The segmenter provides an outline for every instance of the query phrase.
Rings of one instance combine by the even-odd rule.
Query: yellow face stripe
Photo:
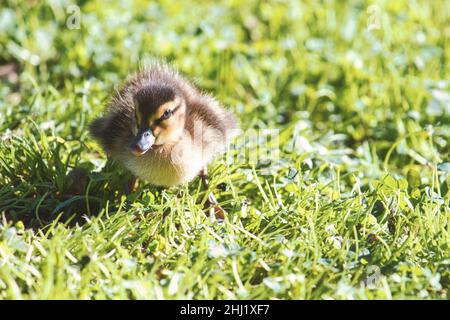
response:
[[[136,108],[135,114],[136,118],[136,122],[138,126],[141,124],[141,117],[140,113]]]
[[[170,101],[163,104],[158,107],[155,112],[148,120],[148,124],[150,127],[153,123],[155,121],[161,118],[165,111],[168,110],[174,110],[179,104],[180,103],[180,99],[177,97],[172,101]]]

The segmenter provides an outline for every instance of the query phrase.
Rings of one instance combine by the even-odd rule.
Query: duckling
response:
[[[210,95],[201,92],[172,67],[164,64],[155,64],[145,68],[129,79],[116,93],[107,107],[105,115],[93,121],[90,126],[91,135],[99,142],[107,154],[127,169],[136,177],[157,186],[168,187],[182,184],[190,181],[198,175],[201,179],[204,187],[208,189],[207,175],[207,165],[220,153],[224,151],[231,138],[235,135],[238,125],[235,115],[224,108]],[[222,216],[224,212],[211,192],[206,203],[213,207],[218,217]]]

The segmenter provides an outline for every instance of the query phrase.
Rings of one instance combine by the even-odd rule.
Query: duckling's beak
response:
[[[147,152],[152,146],[154,144],[155,138],[151,129],[144,129],[139,132],[135,138],[131,145],[131,151],[134,155],[139,156],[140,156]]]

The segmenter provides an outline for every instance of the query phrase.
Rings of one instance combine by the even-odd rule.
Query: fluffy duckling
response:
[[[206,171],[208,163],[225,148],[237,129],[237,122],[235,116],[221,106],[214,98],[201,92],[172,68],[166,65],[157,64],[143,70],[127,81],[112,99],[107,108],[105,115],[93,121],[90,127],[91,134],[101,145],[109,156],[116,160],[126,168],[136,177],[144,180],[154,185],[168,187],[188,182],[199,174],[207,188]],[[210,204],[218,205],[214,197],[211,193],[209,199]]]

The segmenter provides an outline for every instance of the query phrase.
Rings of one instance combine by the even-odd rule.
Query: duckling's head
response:
[[[139,89],[134,95],[133,99],[136,119],[135,138],[131,145],[131,152],[137,156],[143,155],[154,146],[158,146],[175,142],[180,138],[184,130],[186,109],[186,103],[182,93],[176,88],[169,86],[153,85],[149,85]]]

